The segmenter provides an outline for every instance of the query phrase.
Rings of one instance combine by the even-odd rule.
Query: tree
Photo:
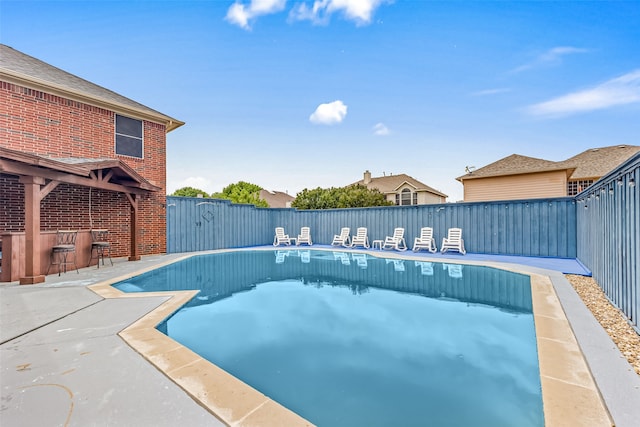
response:
[[[380,206],[389,206],[394,204],[386,200],[386,196],[376,189],[369,189],[365,186],[361,185],[354,185],[346,187],[323,189],[319,187],[311,190],[305,189],[296,196],[292,203],[292,207],[300,209],[322,209],[345,208]]]
[[[221,193],[215,193],[210,196],[213,198],[217,198],[229,200],[235,203],[252,204],[258,207],[269,207],[266,201],[260,198],[260,191],[263,189],[260,186],[242,181],[237,182],[239,183],[231,184],[224,188]]]
[[[188,197],[198,197],[198,195],[202,195],[204,197],[209,197],[207,192],[204,191],[199,189],[187,186],[176,190],[172,195],[173,196]]]

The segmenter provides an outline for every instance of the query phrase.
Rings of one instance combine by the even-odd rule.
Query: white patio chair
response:
[[[383,244],[382,249],[387,249],[391,250],[392,249],[400,251],[406,251],[407,247],[406,242],[404,238],[404,228],[398,227],[394,229],[393,236],[387,236]]]
[[[448,231],[448,236],[445,238],[443,238],[441,249],[441,254],[449,250],[456,250],[462,254],[466,254],[466,251],[464,247],[464,241],[462,238],[462,228],[450,228]]]
[[[367,235],[368,231],[366,227],[359,227],[357,230],[356,235],[352,238],[350,247],[354,247],[361,246],[368,249],[370,247],[368,237]]]
[[[310,232],[310,227],[302,227],[299,235],[296,241],[296,245],[299,245],[305,243],[311,246],[312,242]]]
[[[292,240],[289,236],[285,234],[284,229],[283,227],[276,227],[275,230],[275,235],[274,239],[273,246],[278,246],[282,244],[285,245],[290,245]]]
[[[350,245],[350,228],[348,227],[343,227],[339,235],[334,235],[333,241],[332,241],[331,245],[336,246],[336,245],[341,246],[345,246],[345,247]]]
[[[433,237],[433,229],[430,227],[422,227],[420,232],[420,236],[415,238],[413,248],[413,252],[417,252],[421,249],[425,249],[434,254],[437,250],[435,240]]]

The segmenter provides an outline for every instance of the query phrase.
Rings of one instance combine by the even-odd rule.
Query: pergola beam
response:
[[[0,160],[0,172],[21,176],[27,176],[40,177],[54,181],[113,191],[125,193],[132,193],[142,195],[148,192],[141,189],[100,180],[94,175],[93,177],[83,177],[67,173],[50,170],[26,165],[6,160]]]

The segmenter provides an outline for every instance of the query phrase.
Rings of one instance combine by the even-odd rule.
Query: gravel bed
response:
[[[611,304],[597,283],[593,278],[589,277],[574,275],[565,275],[583,301],[619,348],[621,352],[626,358],[632,366],[637,374],[640,375],[640,336],[631,326],[622,312]]]

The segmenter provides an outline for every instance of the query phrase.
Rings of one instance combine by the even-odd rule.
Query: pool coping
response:
[[[132,348],[180,387],[197,402],[222,422],[230,426],[309,426],[313,424],[266,396],[157,330],[157,326],[196,295],[198,291],[180,291],[123,293],[110,285],[154,269],[195,256],[217,253],[253,250],[273,250],[272,246],[205,251],[194,253],[89,286],[92,291],[104,298],[130,298],[154,296],[169,297],[164,303],[117,334]],[[312,247],[313,250],[365,253],[374,257],[486,266],[514,272],[530,276],[545,424],[549,426],[571,425],[610,426],[614,423],[601,395],[562,306],[551,277],[539,272],[533,272],[525,266],[495,262],[466,260],[462,257],[449,260],[403,252],[375,252],[364,250]],[[295,247],[279,250],[300,250]]]

